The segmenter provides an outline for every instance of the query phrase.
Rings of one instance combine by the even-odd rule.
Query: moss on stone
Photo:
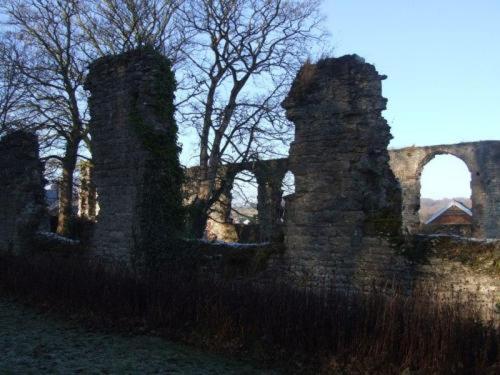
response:
[[[472,269],[477,272],[487,274],[493,276],[500,277],[500,241],[493,242],[491,241],[482,241],[462,240],[452,237],[440,237],[434,242],[435,254],[433,255],[446,259],[456,261]]]
[[[284,253],[284,245],[279,243],[247,244],[238,244],[238,247],[233,244],[214,242],[205,242],[197,240],[185,242],[183,254],[187,256],[186,261],[193,263],[197,263],[197,268],[211,269],[212,271],[225,278],[233,278],[253,276],[266,270],[270,260],[274,257]]]
[[[174,116],[174,94],[176,87],[176,81],[169,60],[153,50],[146,49],[142,52],[150,59],[153,86],[149,94],[153,93],[154,97],[153,102],[148,104],[148,108],[142,109],[139,94],[132,98],[129,120],[141,143],[150,153],[150,157],[146,162],[144,173],[144,184],[141,190],[140,225],[140,239],[136,243],[133,250],[132,261],[137,266],[145,266],[150,269],[159,265],[162,260],[178,248],[177,243],[181,232],[184,215],[182,204],[181,188],[183,176],[179,161],[180,148],[177,142],[177,134],[178,130]],[[160,124],[151,124],[144,118],[145,110],[152,111],[153,118]]]
[[[401,217],[393,211],[389,209],[381,210],[369,214],[365,220],[365,233],[369,234],[378,235],[387,238],[393,248],[401,248],[404,242],[401,232]]]
[[[431,257],[444,259],[457,262],[471,269],[476,272],[493,276],[500,277],[500,241],[481,241],[452,236],[414,236],[408,241],[401,254],[405,256],[410,260],[417,263],[424,264],[428,263]]]
[[[267,245],[258,246],[240,251],[237,249],[233,249],[222,254],[222,258],[224,267],[224,275],[227,277],[232,277],[246,275],[254,275],[265,270],[268,265],[268,263],[272,256],[280,254],[283,250],[283,245],[277,244],[265,244]]]

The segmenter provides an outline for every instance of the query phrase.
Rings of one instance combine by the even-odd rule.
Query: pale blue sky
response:
[[[470,186],[470,173],[465,163],[461,160],[455,157],[448,155],[437,155],[432,161],[427,164],[422,173],[421,178],[421,196],[434,199],[449,198],[465,198],[470,197],[471,193]]]
[[[376,0],[325,0],[323,7],[336,56],[351,53],[355,53],[365,58],[367,62],[374,64],[380,73],[389,75],[383,86],[384,96],[388,98],[388,108],[384,115],[391,125],[394,138],[389,146],[397,148],[413,145],[427,145],[491,139],[500,139],[500,0]],[[438,199],[444,197],[465,197],[470,195],[470,176],[463,162],[451,156],[442,156],[431,161],[424,170],[422,177],[422,196]]]

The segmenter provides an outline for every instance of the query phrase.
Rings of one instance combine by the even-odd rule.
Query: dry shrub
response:
[[[296,85],[295,92],[299,95],[303,95],[307,92],[310,85],[313,79],[316,74],[317,68],[316,64],[314,64],[308,59],[303,65],[299,72],[295,85]]]
[[[250,354],[275,365],[287,363],[290,370],[300,372],[334,371],[341,369],[349,372],[398,373],[406,369],[418,369],[424,373],[494,373],[499,359],[499,332],[494,326],[482,323],[466,303],[442,305],[423,293],[407,297],[396,294],[389,296],[374,292],[368,295],[340,292],[330,289],[315,294],[310,290],[291,289],[284,285],[271,285],[265,288],[249,284],[196,277],[195,273],[179,264],[171,264],[164,267],[161,272],[146,278],[139,278],[123,266],[104,264],[95,260],[57,257],[44,255],[37,257],[0,256],[0,291],[3,295],[21,297],[26,301],[109,328],[129,330],[154,331],[165,337],[176,338],[226,352]]]

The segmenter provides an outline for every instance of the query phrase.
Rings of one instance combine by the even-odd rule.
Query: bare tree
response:
[[[46,156],[60,161],[61,169],[58,233],[67,234],[69,221],[72,213],[73,189],[73,177],[81,143],[87,139],[86,98],[82,86],[87,63],[82,56],[81,48],[85,43],[85,37],[79,29],[77,19],[80,4],[79,0],[7,0],[0,6],[7,20],[1,37],[13,47],[10,62],[23,77],[23,103],[25,110],[29,111],[32,119],[45,147]]]
[[[26,81],[13,62],[12,55],[13,51],[10,46],[0,41],[0,135],[9,130],[25,127],[29,120],[29,116],[23,109],[23,101],[27,93]]]
[[[191,82],[192,92],[181,93],[180,104],[183,123],[189,123],[198,131],[199,139],[200,182],[197,196],[193,204],[194,215],[201,215],[202,220],[196,220],[194,231],[197,236],[202,235],[210,208],[218,199],[224,187],[218,179],[218,168],[224,162],[246,162],[275,155],[284,149],[292,133],[291,124],[286,121],[280,105],[296,72],[311,52],[311,44],[323,39],[319,12],[320,0],[194,0],[186,2],[182,8],[183,28],[193,37],[186,46],[186,57],[190,62],[189,69],[181,72],[180,78]]]
[[[80,24],[88,38],[89,46],[89,55],[103,56],[109,54],[116,54],[130,50],[145,47],[152,47],[165,53],[174,63],[177,59],[180,46],[185,43],[185,36],[182,29],[176,27],[175,17],[179,8],[185,0],[85,0],[80,17]]]

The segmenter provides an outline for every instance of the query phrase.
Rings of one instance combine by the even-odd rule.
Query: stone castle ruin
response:
[[[104,57],[92,63],[85,87],[91,92],[89,103],[91,117],[90,130],[93,144],[94,182],[99,198],[100,213],[95,230],[92,247],[95,253],[106,258],[128,262],[145,257],[146,248],[149,253],[168,244],[183,223],[172,223],[170,218],[179,216],[176,212],[180,210],[181,169],[178,161],[177,128],[173,115],[173,104],[175,83],[168,60],[152,51],[131,51],[118,56]]]
[[[43,166],[39,158],[39,144],[36,136],[22,131],[16,131],[3,137],[0,142],[0,250],[18,254],[33,248],[36,231],[49,228],[45,215]]]
[[[420,184],[419,178],[425,164],[437,154],[447,153],[457,156],[467,164],[472,175],[473,229],[476,238],[500,238],[500,141],[491,141],[389,150],[390,128],[381,114],[388,102],[382,95],[382,77],[374,67],[355,55],[324,59],[315,64],[306,64],[298,74],[283,105],[296,130],[288,158],[222,165],[219,172],[227,187],[214,211],[214,229],[219,239],[237,241],[241,235],[229,219],[231,207],[231,188],[238,171],[254,172],[258,185],[258,242],[282,242],[284,251],[267,256],[266,272],[299,286],[317,286],[327,282],[343,288],[366,288],[396,283],[407,289],[431,286],[444,296],[459,292],[474,294],[478,304],[491,314],[500,300],[500,283],[496,266],[488,263],[480,272],[436,247],[439,239],[420,243],[417,237]],[[158,258],[144,256],[150,250],[172,249],[172,241],[179,237],[181,222],[172,222],[172,217],[178,217],[182,198],[181,190],[186,194],[185,203],[190,201],[189,193],[198,182],[196,168],[188,169],[181,189],[182,177],[177,157],[176,126],[173,115],[174,84],[168,61],[153,51],[134,51],[122,55],[102,58],[91,65],[86,87],[90,90],[91,133],[93,141],[93,180],[100,205],[91,250],[98,256],[130,263],[138,258],[154,263]],[[17,235],[27,225],[7,225],[12,216],[39,205],[38,191],[42,185],[35,139],[31,138],[24,147],[6,137],[0,141],[0,165],[13,183],[28,187],[25,195],[4,184],[1,205],[0,248],[11,249]],[[295,193],[287,198],[283,221],[282,180],[290,170],[295,178]],[[498,255],[499,241],[489,241],[480,248]],[[86,196],[85,210],[95,216],[95,209],[87,207],[96,199]],[[37,214],[27,214],[24,223],[37,221]]]

